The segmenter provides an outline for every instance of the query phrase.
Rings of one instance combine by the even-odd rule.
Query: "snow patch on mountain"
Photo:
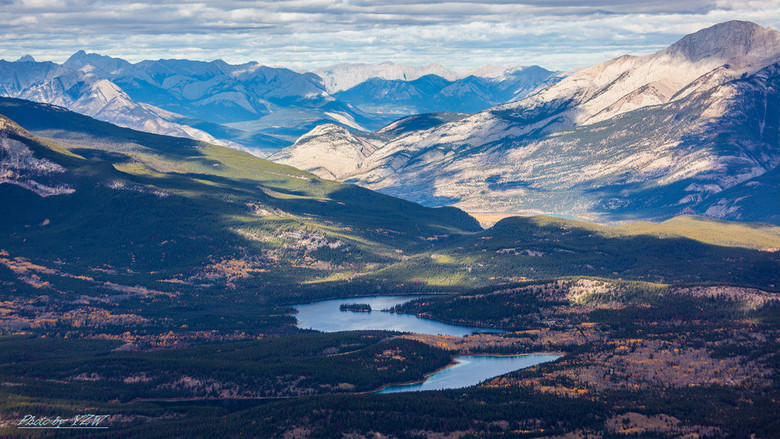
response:
[[[455,72],[438,64],[431,64],[420,66],[415,66],[386,62],[379,64],[364,64],[360,63],[350,64],[340,64],[321,69],[315,70],[314,73],[321,77],[328,93],[333,93],[351,88],[371,78],[376,78],[392,80],[403,80],[408,81],[432,74],[451,81],[458,79],[459,75]]]
[[[52,174],[62,174],[66,170],[61,166],[43,158],[36,158],[28,146],[18,140],[8,137],[8,132],[11,128],[4,120],[0,119],[0,184],[6,183],[20,186],[43,197],[72,193],[76,190],[66,184],[53,184],[47,181]]]
[[[366,129],[355,122],[353,118],[349,115],[345,113],[329,112],[325,112],[324,114],[329,117],[338,122],[351,128],[362,131],[366,131]]]

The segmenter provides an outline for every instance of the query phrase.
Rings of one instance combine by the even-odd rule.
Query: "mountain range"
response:
[[[208,141],[216,141],[212,136],[194,128],[174,123],[166,119],[162,110],[151,105],[139,103],[111,81],[85,71],[74,70],[65,65],[60,65],[50,62],[36,62],[28,55],[16,62],[0,61],[0,95],[53,104],[61,106],[83,114],[105,120],[109,120],[119,125],[160,134],[173,135]]]
[[[351,64],[339,64],[313,71],[323,79],[323,83],[329,93],[334,93],[352,88],[370,79],[375,78],[385,80],[400,80],[409,81],[417,79],[423,76],[434,75],[449,81],[459,79],[458,73],[439,64],[431,64],[419,66],[412,66],[386,62],[378,64],[355,63]]]
[[[778,222],[778,140],[778,31],[747,22],[731,21],[691,34],[665,49],[646,56],[624,56],[562,76],[539,67],[488,66],[459,74],[439,65],[409,66],[391,63],[338,65],[308,73],[250,63],[234,65],[221,61],[160,60],[131,63],[121,59],[78,51],[64,63],[37,62],[29,55],[14,62],[0,61],[0,95],[62,106],[82,114],[141,131],[183,137],[240,149],[329,178],[347,181],[430,206],[455,205],[471,212],[548,213],[604,222],[638,219],[662,220],[680,214],[699,214],[723,219]]]
[[[346,90],[334,93],[335,98],[372,113],[395,114],[401,117],[412,114],[447,111],[456,112],[477,112],[491,106],[513,101],[531,94],[542,87],[561,79],[552,72],[537,66],[507,69],[499,74],[486,70],[482,71],[483,76],[470,75],[452,80],[433,74],[421,76],[412,80],[406,79],[386,79],[378,77],[370,78]]]
[[[111,285],[142,286],[154,289],[212,290],[218,292],[241,280],[253,279],[252,291],[283,286],[289,294],[298,289],[314,289],[328,295],[331,275],[342,283],[357,273],[377,273],[385,266],[406,260],[406,254],[428,247],[429,238],[481,231],[478,221],[455,208],[429,208],[346,183],[324,180],[304,171],[261,159],[242,151],[185,138],[156,135],[120,127],[46,104],[0,97],[0,203],[8,207],[0,217],[0,250],[39,261],[68,260],[57,271],[90,276],[84,289],[112,289]],[[97,283],[95,267],[127,267],[133,271],[115,272]],[[14,276],[0,262],[0,282]],[[73,277],[45,278],[54,286]],[[367,279],[363,277],[350,284],[359,290]],[[25,290],[36,286],[22,282],[17,286]],[[273,295],[286,294],[274,289]]]
[[[657,282],[736,282],[753,285],[776,285],[780,277],[777,249],[780,243],[778,227],[681,218],[659,224],[635,223],[625,227],[609,227],[552,217],[509,218],[484,231],[476,219],[453,207],[431,208],[349,184],[326,179],[237,150],[190,139],[152,134],[123,128],[47,104],[0,97],[0,204],[9,207],[0,213],[0,285],[7,297],[38,300],[44,291],[56,293],[51,301],[66,311],[86,300],[93,306],[140,297],[152,298],[146,305],[163,320],[188,315],[180,324],[203,324],[203,310],[242,313],[248,329],[257,318],[252,308],[237,310],[235,300],[253,305],[380,292],[453,291],[530,278],[569,276],[609,276]],[[0,326],[17,318],[0,315]],[[174,307],[177,311],[159,311],[160,306]]]
[[[553,73],[536,66],[527,68],[484,68],[477,73],[485,76],[459,75],[441,66],[411,66],[388,63],[376,65],[339,65],[313,73],[265,66],[255,62],[233,65],[220,60],[210,62],[169,59],[131,63],[122,59],[79,51],[62,64],[39,62],[28,56],[14,62],[0,61],[0,95],[59,105],[77,112],[125,127],[159,134],[181,136],[245,150],[261,155],[291,144],[296,138],[322,123],[332,123],[358,131],[377,129],[398,118],[426,111],[477,111],[524,96],[555,77]],[[373,88],[374,95],[367,95],[364,88]],[[470,95],[468,102],[459,103],[464,95]],[[425,86],[422,81],[430,82],[434,86]]]
[[[428,205],[454,205],[473,212],[550,213],[600,221],[667,218],[688,212],[722,219],[780,222],[778,167],[780,159],[780,32],[748,22],[730,21],[690,34],[667,48],[646,56],[624,56],[577,71],[525,98],[462,117],[413,116],[395,123],[408,128],[393,131],[390,126],[372,133],[349,132],[330,125],[317,128],[271,158],[278,161]]]
[[[776,437],[780,427],[780,228],[778,219],[780,143],[780,33],[747,22],[728,22],[693,34],[652,55],[620,58],[562,76],[538,68],[488,67],[456,74],[439,66],[343,65],[315,74],[249,64],[164,60],[136,63],[80,52],[62,65],[25,58],[0,64],[1,95],[0,101],[0,437],[29,437],[26,429],[91,428],[90,437],[454,438],[459,437]],[[472,378],[437,390],[385,394],[449,374]],[[302,130],[307,132],[266,160],[257,151],[282,147]],[[609,222],[639,218],[665,221],[594,224],[570,216]],[[521,210],[557,214],[504,217]],[[681,212],[742,220],[722,221]]]

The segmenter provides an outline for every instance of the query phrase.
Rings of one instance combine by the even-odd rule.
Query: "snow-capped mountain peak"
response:
[[[63,65],[74,70],[79,70],[88,73],[92,73],[101,78],[113,80],[124,77],[129,77],[146,81],[152,80],[143,72],[127,61],[122,59],[94,53],[87,53],[83,50],[79,50],[70,57]]]
[[[372,78],[392,80],[414,80],[424,76],[433,74],[451,81],[458,79],[457,73],[438,64],[431,64],[415,66],[386,62],[379,64],[365,64],[361,63],[351,64],[340,64],[317,70],[313,72],[322,78],[328,92],[333,93],[351,88]]]

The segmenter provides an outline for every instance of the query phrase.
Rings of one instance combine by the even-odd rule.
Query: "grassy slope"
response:
[[[431,233],[449,231],[472,231],[480,229],[475,221],[463,213],[451,208],[431,209],[346,184],[320,179],[306,172],[260,159],[244,152],[186,139],[155,135],[121,128],[51,106],[4,98],[0,102],[0,112],[31,132],[87,148],[75,147],[79,152],[90,154],[90,158],[111,162],[120,170],[137,177],[162,177],[185,176],[197,181],[201,177],[213,186],[229,189],[252,187],[255,193],[246,193],[247,196],[261,197],[263,190],[275,191],[276,199],[272,201],[301,214],[317,215],[333,220],[342,218],[372,226],[382,225],[405,232]],[[158,178],[149,182],[165,186],[165,178]],[[284,201],[296,198],[299,202]]]
[[[8,250],[19,248],[22,256],[45,259],[66,258],[90,268],[106,265],[142,272],[163,272],[172,277],[222,259],[255,259],[278,270],[268,276],[293,276],[287,280],[274,283],[287,285],[322,275],[321,270],[304,268],[320,262],[353,270],[366,263],[391,263],[399,259],[398,254],[419,248],[428,236],[480,230],[475,220],[456,208],[432,209],[350,185],[321,179],[290,167],[275,164],[242,152],[190,140],[159,136],[123,129],[53,107],[8,99],[0,101],[0,111],[40,134],[57,138],[57,144],[31,135],[19,128],[8,134],[29,145],[36,155],[63,165],[69,172],[60,178],[77,188],[74,194],[40,198],[14,186],[2,185],[3,202],[25,207],[0,219],[9,232],[0,238]],[[324,240],[335,247],[310,245],[312,240]],[[47,227],[28,227],[49,219]]]
[[[679,216],[661,223],[637,222],[618,228],[615,234],[634,235],[670,236],[686,237],[703,243],[729,247],[741,247],[762,250],[776,249],[780,248],[780,227],[769,224],[751,223],[742,223],[714,220],[709,218],[690,216]]]
[[[771,248],[777,241],[776,228],[686,217],[659,224],[641,223],[615,228],[552,217],[508,217],[484,232],[456,237],[410,259],[381,271],[383,278],[394,279],[414,273],[416,282],[455,288],[464,286],[477,287],[491,284],[568,276],[596,276],[665,283],[727,283],[753,285],[773,289],[780,285],[780,254],[775,251],[762,251],[755,248]]]
[[[350,185],[329,181],[228,148],[123,129],[50,106],[2,98],[0,111],[47,140],[17,128],[5,133],[27,144],[37,156],[62,164],[69,171],[57,178],[77,189],[73,194],[41,198],[15,185],[0,185],[0,203],[17,208],[0,217],[0,248],[8,252],[7,259],[23,258],[44,268],[22,272],[0,263],[0,278],[13,301],[53,293],[72,301],[61,305],[63,314],[79,308],[73,301],[83,295],[115,301],[117,293],[139,285],[147,290],[122,299],[119,311],[152,319],[154,329],[169,331],[186,324],[190,330],[250,331],[287,325],[293,320],[272,305],[329,297],[388,292],[452,291],[523,280],[567,276],[597,276],[669,283],[694,282],[724,282],[774,288],[780,283],[779,254],[755,249],[778,247],[777,228],[684,218],[660,224],[636,223],[619,229],[548,217],[509,218],[482,232],[473,218],[453,208],[431,209]],[[29,282],[30,273],[38,277],[39,285]]]

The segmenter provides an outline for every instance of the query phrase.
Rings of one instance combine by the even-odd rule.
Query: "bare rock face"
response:
[[[429,205],[452,204],[471,211],[548,213],[570,215],[592,220],[659,219],[682,213],[699,213],[726,219],[780,220],[779,206],[758,201],[764,195],[750,188],[762,186],[767,194],[777,190],[777,167],[780,163],[780,32],[748,22],[732,21],[701,30],[656,53],[643,57],[625,56],[575,72],[560,81],[520,101],[501,105],[455,121],[395,135],[376,147],[347,178],[365,186]],[[330,133],[318,138],[307,137],[306,143],[324,151],[335,145],[347,145],[349,134]],[[321,155],[322,161],[298,165],[328,167],[328,155]],[[289,164],[296,162],[296,150],[283,151]]]
[[[300,169],[305,169],[321,177],[331,179],[344,179],[358,171],[367,157],[373,153],[381,142],[361,135],[351,133],[343,127],[333,124],[325,124],[317,127],[297,140],[295,144],[271,156],[270,159],[277,162],[290,165]]]
[[[744,66],[759,66],[764,65],[776,57],[780,40],[780,34],[773,29],[762,27],[752,22],[740,21],[731,21],[715,25],[684,37],[679,41],[663,51],[671,56],[681,56],[694,63],[705,61],[712,62],[733,63]]]

